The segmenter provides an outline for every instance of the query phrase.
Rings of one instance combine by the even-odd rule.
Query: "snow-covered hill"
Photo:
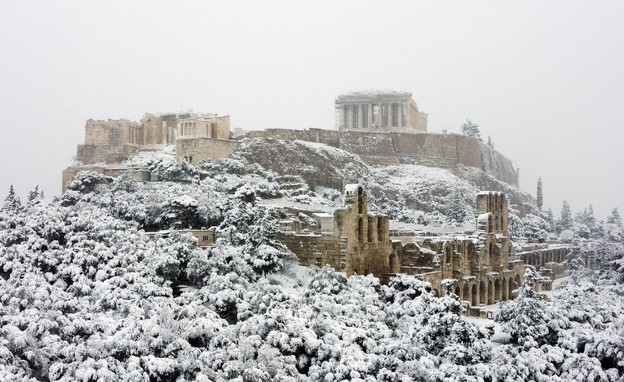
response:
[[[577,285],[570,285],[548,303],[527,290],[505,308],[499,324],[518,343],[492,348],[488,339],[491,332],[464,319],[457,295],[434,296],[429,285],[408,276],[397,276],[387,286],[370,276],[348,277],[329,268],[303,268],[275,238],[275,221],[270,209],[253,204],[259,197],[272,198],[283,195],[273,174],[252,163],[244,165],[241,160],[231,159],[202,166],[208,177],[200,182],[194,175],[197,169],[161,158],[151,165],[159,168],[161,176],[184,180],[141,183],[128,178],[113,179],[94,173],[79,175],[62,198],[49,203],[36,194],[24,206],[10,194],[0,211],[0,380],[5,381],[226,381],[494,381],[498,380],[617,381],[623,376],[622,293],[621,244],[606,246],[601,276],[582,269],[574,275]],[[386,173],[386,181],[411,190],[407,176],[420,176],[449,184],[458,180],[452,174],[400,167]],[[176,233],[175,227],[216,226],[217,243],[209,248],[197,248],[193,237]],[[167,228],[168,233],[149,232]]]
[[[505,192],[509,198],[512,211],[516,222],[528,215],[533,215],[530,219],[541,221],[532,196],[496,179],[479,169],[459,165],[452,169],[435,168],[409,164],[368,167],[358,156],[324,144],[301,141],[290,141],[279,139],[256,138],[243,140],[234,156],[246,164],[257,163],[265,169],[281,175],[299,175],[306,181],[311,189],[332,188],[341,191],[342,184],[359,183],[366,187],[369,195],[369,202],[374,210],[386,214],[392,219],[413,222],[451,221],[448,210],[453,193],[459,194],[459,198],[464,201],[464,215],[471,220],[474,216],[473,210],[477,193],[484,190]],[[548,223],[541,222],[542,227]]]

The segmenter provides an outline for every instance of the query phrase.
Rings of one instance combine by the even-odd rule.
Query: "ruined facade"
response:
[[[468,313],[474,315],[487,314],[481,307],[514,298],[513,291],[523,285],[526,259],[552,260],[547,270],[534,286],[535,290],[550,289],[553,273],[559,268],[566,269],[562,264],[567,249],[563,247],[554,248],[552,252],[528,251],[521,256],[511,256],[512,244],[508,236],[508,202],[506,196],[499,192],[482,192],[477,195],[477,225],[475,234],[470,236],[458,235],[451,237],[390,237],[389,232],[389,222],[386,217],[369,214],[366,193],[361,185],[347,185],[344,195],[345,207],[333,212],[333,225],[330,214],[292,209],[287,214],[293,218],[280,221],[280,238],[304,265],[329,265],[348,274],[367,274],[371,273],[385,282],[394,274],[409,274],[428,282],[439,295],[448,290],[458,295],[468,308]]]
[[[344,207],[335,210],[333,214],[318,212],[309,212],[308,216],[313,220],[311,224],[299,219],[281,220],[280,225],[281,233],[279,237],[290,250],[297,255],[302,264],[323,266],[327,264],[350,275],[355,274],[365,275],[371,273],[383,279],[390,272],[389,261],[392,250],[392,245],[389,239],[389,222],[387,217],[369,213],[366,193],[362,186],[350,184],[345,187],[344,202]],[[291,215],[299,217],[303,213],[299,211],[291,211]]]
[[[139,123],[125,119],[113,120],[88,120],[85,126],[85,144],[78,145],[76,158],[81,164],[64,169],[62,183],[64,192],[67,183],[80,171],[89,170],[109,175],[111,173],[118,174],[135,173],[145,169],[128,168],[123,163],[139,151],[152,149],[156,146],[169,145],[176,145],[176,157],[194,163],[209,158],[225,158],[232,154],[238,145],[237,141],[230,140],[230,116],[220,116],[216,114],[185,113],[146,114]]]
[[[355,92],[339,96],[335,99],[336,117],[336,129],[341,130],[354,130],[361,131],[370,130],[393,131],[427,132],[427,114],[419,110],[409,92]]]
[[[522,260],[510,259],[512,246],[508,236],[508,204],[506,196],[499,192],[482,192],[477,195],[477,228],[475,236],[460,236],[449,238],[414,238],[413,242],[405,244],[395,243],[395,252],[397,257],[395,271],[413,275],[432,284],[433,289],[440,293],[446,288],[458,295],[460,299],[467,302],[471,314],[480,314],[478,307],[513,298],[512,291],[523,284],[525,265]]]
[[[154,145],[177,145],[180,140],[201,140],[209,142],[223,141],[220,146],[228,147],[215,150],[223,157],[229,156],[236,147],[236,143],[229,140],[230,132],[230,121],[229,116],[221,116],[214,114],[200,114],[188,112],[186,113],[146,114],[139,123],[124,119],[103,121],[88,120],[85,127],[85,139],[84,144],[78,146],[77,159],[84,164],[109,163],[117,164],[122,162],[138,151]],[[188,158],[193,156],[198,161],[206,158],[202,155],[209,145],[205,143],[199,148],[185,148],[178,154],[178,158]]]

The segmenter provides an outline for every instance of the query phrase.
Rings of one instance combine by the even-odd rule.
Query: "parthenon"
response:
[[[427,132],[427,114],[419,110],[410,92],[385,91],[387,92],[355,92],[339,96],[335,99],[336,117],[336,126],[338,130],[359,130],[372,129],[386,131],[414,131]]]

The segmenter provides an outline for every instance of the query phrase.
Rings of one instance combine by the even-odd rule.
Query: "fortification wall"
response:
[[[322,266],[327,264],[338,270],[341,269],[339,260],[340,246],[338,237],[332,234],[314,235],[299,235],[282,233],[278,233],[278,240],[285,244],[287,248],[297,255],[301,264],[306,265],[313,265]]]
[[[178,138],[176,141],[176,155],[177,159],[185,159],[190,163],[195,164],[205,159],[212,158],[218,158],[216,159],[226,158],[232,154],[237,148],[239,143],[236,141],[206,138]]]
[[[452,168],[459,164],[480,169],[488,173],[497,179],[513,186],[518,186],[516,172],[511,161],[498,152],[475,138],[457,134],[413,133],[390,133],[366,131],[353,131],[339,132],[334,130],[314,129],[299,130],[279,129],[270,129],[263,131],[251,131],[246,136],[250,138],[275,138],[287,140],[299,140],[322,143],[356,154],[366,163],[370,165],[387,165],[403,163],[411,163],[433,167]]]
[[[105,145],[77,145],[77,159],[86,165],[90,165],[100,163],[120,163],[126,160],[126,159],[140,150],[139,146],[135,145],[126,144],[117,146]]]
[[[269,129],[261,131],[251,131],[247,133],[247,137],[252,138],[274,138],[286,140],[300,140],[304,141],[322,143],[333,147],[340,148],[340,141],[339,132],[332,130],[313,128],[309,129],[302,130],[282,129]]]

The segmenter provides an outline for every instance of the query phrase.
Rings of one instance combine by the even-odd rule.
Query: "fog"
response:
[[[551,207],[557,217],[564,198],[576,213],[592,203],[598,217],[605,218],[614,206],[624,212],[622,167],[624,134],[624,51],[623,2],[463,1],[397,2],[347,1],[294,2],[290,1],[240,2],[8,1],[0,1],[0,197],[5,197],[11,184],[22,197],[38,184],[50,198],[61,193],[61,171],[70,164],[77,145],[83,142],[86,119],[128,118],[138,121],[144,112],[165,112],[191,109],[230,115],[232,127],[254,130],[274,127],[293,128],[334,128],[334,96],[363,89],[410,91],[421,110],[429,113],[429,132],[457,132],[466,118],[478,124],[485,141],[490,135],[497,149],[519,167],[521,188],[534,194],[538,176],[543,178],[545,208]]]

